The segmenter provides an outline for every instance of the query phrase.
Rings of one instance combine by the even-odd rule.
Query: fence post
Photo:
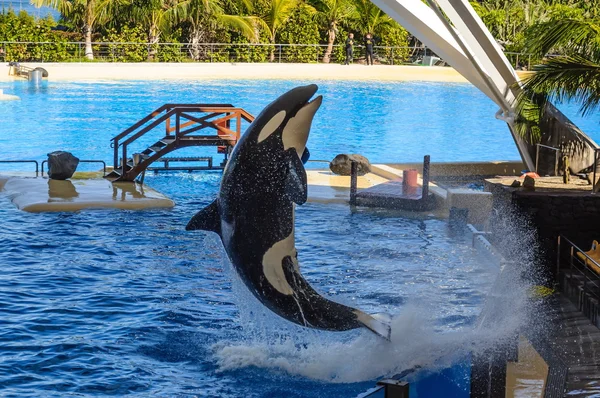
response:
[[[279,63],[281,63],[281,58],[282,46],[280,43],[279,48],[279,54],[278,59],[279,57]]]

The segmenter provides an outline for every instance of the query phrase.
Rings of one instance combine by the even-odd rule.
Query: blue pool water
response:
[[[493,118],[498,107],[470,84],[419,82],[326,82],[318,82],[324,102],[315,119],[309,142],[313,159],[331,160],[338,153],[361,153],[374,162],[399,162],[422,161],[423,155],[430,154],[433,162],[454,161],[515,160],[520,157],[505,124]],[[112,162],[110,139],[165,103],[231,103],[257,115],[261,109],[278,95],[295,86],[310,82],[268,81],[146,81],[46,82],[40,87],[32,87],[25,81],[0,83],[7,93],[18,95],[23,100],[0,103],[0,159],[45,158],[46,153],[59,149],[73,151],[79,158],[98,159]],[[590,118],[578,118],[574,104],[562,104],[561,109],[595,140],[600,141],[600,114]],[[214,151],[195,148],[193,152],[214,155]],[[14,145],[17,136],[20,145]]]
[[[62,396],[351,397],[373,386],[376,379],[419,366],[422,370],[410,375],[414,396],[467,396],[469,385],[465,357],[477,338],[472,326],[498,270],[475,256],[469,242],[451,232],[444,221],[431,218],[413,219],[378,210],[351,211],[347,206],[310,203],[298,208],[296,217],[297,245],[302,273],[323,295],[370,312],[388,312],[394,315],[392,343],[386,343],[364,330],[336,333],[308,330],[289,324],[262,308],[233,273],[216,236],[201,232],[186,232],[182,229],[192,215],[215,197],[220,179],[220,172],[146,176],[146,183],[176,200],[174,209],[146,211],[84,211],[76,213],[29,214],[17,211],[0,192],[1,246],[3,250],[0,273],[0,396]],[[319,92],[326,97],[309,139],[313,159],[329,159],[339,152],[360,152],[376,162],[417,161],[428,152],[437,161],[517,158],[505,126],[492,118],[496,108],[467,84],[321,82]],[[49,83],[35,90],[24,82],[6,83],[1,87],[23,99],[0,104],[0,159],[44,158],[46,153],[57,149],[70,150],[81,158],[111,160],[110,138],[165,102],[231,102],[255,114],[275,96],[298,83],[284,82],[139,82]],[[474,140],[471,132],[481,132]]]
[[[408,219],[377,210],[363,210],[353,213],[345,206],[306,204],[297,210],[297,246],[303,274],[322,294],[371,312],[385,311],[396,315],[394,343],[388,344],[366,331],[335,333],[312,331],[291,325],[264,310],[232,273],[217,236],[202,232],[192,233],[182,230],[192,213],[215,197],[220,175],[216,171],[190,175],[147,176],[147,183],[174,198],[178,205],[172,210],[140,211],[84,211],[76,213],[26,214],[15,209],[5,197],[0,197],[0,214],[4,231],[0,236],[3,252],[0,282],[0,396],[91,396],[95,395],[249,397],[350,397],[371,387],[376,379],[414,366],[449,367],[465,353],[463,336],[470,330],[497,269],[476,259],[468,242],[450,234],[444,221],[433,219]],[[468,389],[468,382],[457,380],[452,384],[463,393]]]
[[[408,83],[346,82],[319,82],[319,94],[324,95],[324,102],[315,119],[309,142],[312,158],[330,160],[338,153],[361,153],[374,162],[395,162],[422,161],[424,155],[430,154],[433,161],[516,160],[519,156],[504,122],[494,120],[495,105],[472,86],[464,84],[417,82]],[[176,82],[166,81],[121,82],[117,81],[89,83],[46,82],[42,87],[32,88],[25,80],[0,85],[6,92],[20,96],[22,101],[6,102],[0,105],[0,126],[4,133],[0,136],[1,158],[44,158],[46,153],[59,149],[70,150],[80,158],[112,160],[110,139],[165,103],[231,103],[257,115],[263,107],[280,94],[296,85],[309,82],[267,81]],[[20,138],[20,146],[13,145],[15,135]]]

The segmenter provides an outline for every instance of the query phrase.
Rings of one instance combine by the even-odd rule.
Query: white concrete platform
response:
[[[343,176],[337,175],[328,170],[307,170],[308,188],[308,201],[327,203],[348,203],[350,194],[350,176]],[[357,177],[357,185],[358,189],[368,188],[388,181],[387,179],[372,173]]]
[[[0,89],[0,101],[7,101],[16,100],[20,100],[20,97],[19,97],[15,95],[7,94],[3,93],[3,91],[4,90]]]
[[[60,181],[39,177],[35,178],[13,177],[0,177],[0,186],[1,194],[7,196],[17,208],[24,211],[33,212],[77,211],[85,209],[93,209],[110,208],[134,210],[153,208],[170,208],[174,206],[174,202],[162,194],[145,185],[134,183],[115,183],[102,179],[79,179]]]

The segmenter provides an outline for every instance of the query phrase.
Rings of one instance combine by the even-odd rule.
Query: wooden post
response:
[[[356,206],[357,181],[357,162],[353,161],[351,161],[351,169],[350,190],[350,205],[352,206]]]

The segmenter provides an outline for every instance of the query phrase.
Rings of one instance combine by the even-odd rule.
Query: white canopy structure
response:
[[[535,164],[525,142],[515,133],[513,125],[514,119],[513,106],[518,78],[501,49],[467,0],[428,0],[429,7],[420,0],[371,0],[379,7],[459,72],[500,107],[496,117],[506,122],[516,143],[523,161],[529,170],[535,170]]]

